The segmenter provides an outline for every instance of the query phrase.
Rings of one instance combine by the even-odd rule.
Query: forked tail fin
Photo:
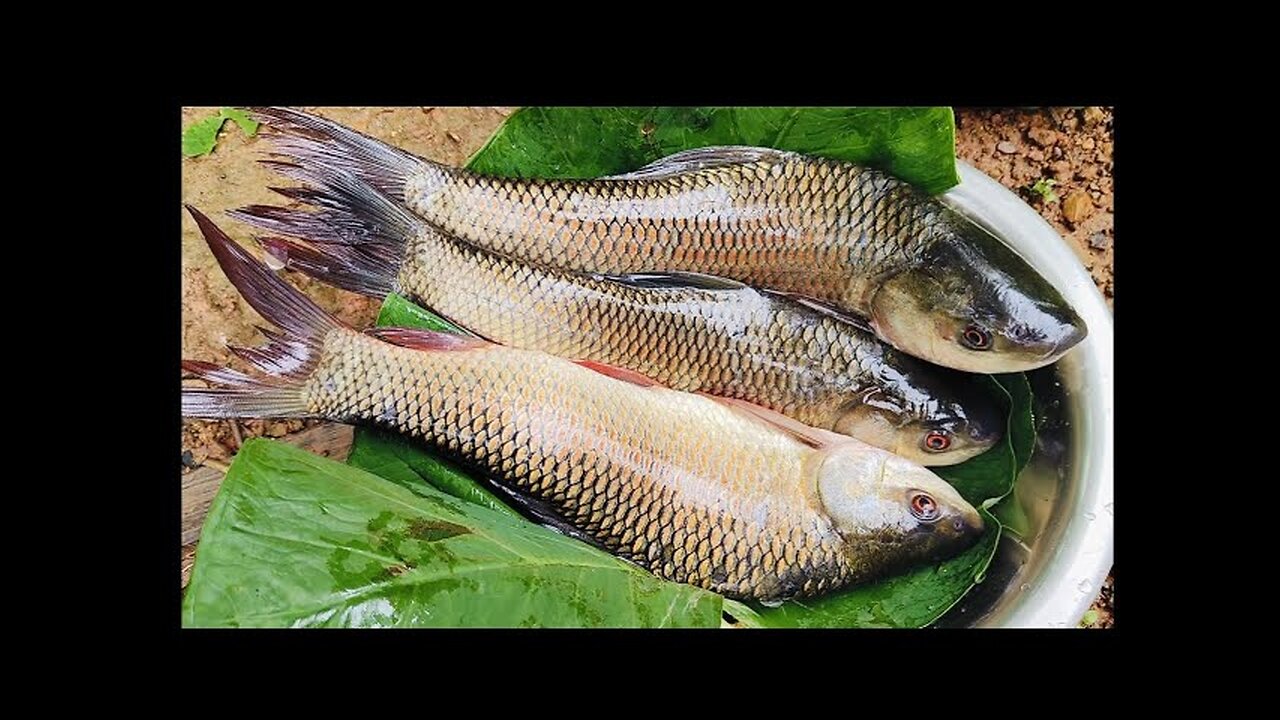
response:
[[[440,167],[428,161],[334,122],[309,114],[285,108],[251,108],[252,116],[264,124],[278,154],[289,157],[299,165],[349,172],[397,202],[404,200],[403,193],[406,181],[414,172],[426,167]]]
[[[381,297],[396,291],[396,277],[404,260],[409,241],[425,230],[424,225],[405,208],[346,171],[317,169],[284,163],[271,163],[285,175],[311,185],[305,188],[273,188],[278,194],[310,204],[319,211],[252,204],[227,214],[256,227],[308,241],[303,244],[279,238],[259,238],[265,249],[288,267],[299,270],[328,284],[375,297]]]
[[[254,377],[198,361],[183,361],[183,369],[222,388],[182,388],[183,416],[205,418],[257,417],[304,417],[310,415],[303,393],[303,384],[317,365],[324,338],[329,332],[344,326],[234,242],[208,218],[191,206],[187,206],[223,271],[249,304],[264,318],[278,327],[280,331],[262,330],[269,343],[257,348],[231,347],[232,351],[253,365],[262,375]]]

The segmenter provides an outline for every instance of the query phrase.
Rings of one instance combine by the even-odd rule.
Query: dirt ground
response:
[[[1018,193],[1042,214],[1071,244],[1110,304],[1113,291],[1112,113],[1108,108],[1011,109],[957,108],[957,155]],[[182,213],[182,357],[240,366],[225,344],[256,345],[260,340],[255,327],[263,323],[222,274],[192,220],[181,207],[173,210]],[[397,108],[307,108],[303,108],[433,160],[457,166],[478,150],[514,108],[401,107]],[[247,138],[232,122],[226,122],[213,153],[199,158],[182,158],[182,198],[212,218],[236,240],[249,240],[249,228],[222,215],[227,210],[254,203],[282,204],[285,200],[266,188],[288,183],[256,162],[268,145],[259,138]],[[244,439],[257,436],[280,437],[304,428],[304,421],[186,421],[183,426],[182,465],[184,473],[205,464],[224,469]],[[377,314],[378,302],[323,285],[292,272],[290,280],[340,319],[358,327],[371,325]],[[1112,580],[1110,576],[1094,606],[1098,616],[1091,628],[1112,626]],[[215,114],[218,108],[185,108],[182,127]],[[182,584],[187,582],[196,550],[194,545],[182,548]],[[1054,180],[1055,201],[1049,201],[1030,188],[1039,180]],[[260,255],[254,242],[245,245]]]

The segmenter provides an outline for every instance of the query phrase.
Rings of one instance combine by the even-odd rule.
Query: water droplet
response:
[[[1088,579],[1084,579],[1077,585],[1078,591],[1082,593],[1089,593],[1091,588],[1091,584]]]
[[[1097,518],[1097,514],[1091,511],[1086,511],[1088,512],[1083,513],[1084,518],[1091,521]]]
[[[1029,583],[1025,583],[1021,584],[1019,589],[1024,592],[1029,590],[1031,588],[1030,587]]]
[[[1113,507],[1114,503],[1110,502],[1106,504],[1105,503],[1104,508],[1108,514],[1113,516],[1114,512]]]

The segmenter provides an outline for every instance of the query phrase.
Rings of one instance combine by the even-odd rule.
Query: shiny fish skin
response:
[[[490,177],[424,160],[321,118],[282,108],[256,109],[256,116],[274,128],[275,147],[289,163],[353,172],[446,233],[483,248],[529,262],[578,271],[617,274],[645,272],[695,272],[731,278],[753,286],[804,295],[865,320],[881,339],[912,355],[946,367],[980,373],[1027,371],[1054,362],[1088,335],[1084,323],[1049,282],[998,238],[932,197],[878,169],[767,148],[715,147],[682,151],[627,175],[589,180],[514,179]]]
[[[267,333],[268,344],[242,356],[260,371],[258,379],[203,363],[184,363],[185,370],[224,387],[183,389],[182,406],[186,417],[316,417],[385,427],[419,439],[446,455],[475,467],[504,487],[544,503],[554,514],[609,550],[667,579],[692,584],[734,597],[770,600],[822,593],[919,563],[948,557],[971,545],[983,529],[982,517],[947,484],[920,466],[852,439],[827,444],[807,442],[722,401],[656,386],[638,387],[542,352],[512,349],[454,335],[390,328],[363,335],[341,324],[243,250],[193,207],[191,211],[222,268],[250,304],[281,331]]]
[[[638,372],[670,388],[741,399],[776,410],[808,425],[847,434],[927,465],[956,464],[987,449],[1001,436],[1001,418],[991,399],[968,387],[968,377],[923,363],[878,341],[872,333],[787,297],[757,291],[740,283],[704,276],[601,276],[564,271],[522,262],[478,248],[435,231],[354,177],[317,177],[294,170],[290,176],[310,184],[305,197],[321,213],[258,205],[235,211],[232,216],[262,228],[302,238],[333,254],[311,263],[297,261],[312,249],[270,237],[263,244],[284,263],[330,283],[345,284],[344,269],[362,281],[346,287],[377,296],[396,291],[487,339],[513,347],[540,350],[565,358],[590,360]],[[946,450],[928,449],[925,439],[943,433],[947,439]],[[334,245],[345,235],[362,239],[350,247],[364,255]],[[368,251],[394,257],[386,264],[366,262]]]

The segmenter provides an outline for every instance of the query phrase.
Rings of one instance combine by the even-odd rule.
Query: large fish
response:
[[[657,386],[641,387],[541,352],[513,349],[459,336],[400,329],[377,329],[374,337],[346,328],[240,248],[203,216],[191,210],[221,266],[249,303],[278,328],[265,346],[240,353],[265,373],[254,377],[204,363],[184,362],[187,370],[223,388],[183,388],[182,409],[188,417],[313,417],[383,426],[413,437],[483,472],[547,519],[667,579],[700,586],[732,597],[771,600],[822,593],[955,554],[970,545],[983,531],[982,517],[946,483],[917,464],[852,439],[821,431],[783,430],[744,407]]]
[[[257,109],[256,116],[274,129],[278,152],[298,165],[352,171],[452,236],[516,258],[572,270],[603,273],[696,272],[731,278],[754,286],[805,295],[866,320],[881,338],[908,353],[937,364],[971,372],[993,373],[1029,370],[1053,362],[1087,335],[1083,321],[1044,278],[996,237],[932,197],[883,172],[843,162],[763,148],[713,147],[682,151],[629,174],[591,180],[549,180],[488,177],[428,161],[321,118],[289,109]]]
[[[589,360],[632,370],[673,389],[741,399],[776,410],[804,424],[849,435],[926,465],[952,465],[987,450],[1002,434],[1003,416],[967,375],[923,363],[878,341],[872,333],[813,309],[802,301],[756,290],[732,280],[692,274],[611,276],[590,275],[536,266],[485,251],[442,234],[361,181],[338,171],[318,177],[294,167],[282,169],[312,187],[279,191],[324,209],[319,212],[256,205],[230,214],[256,226],[306,239],[315,247],[273,237],[260,240],[270,252],[290,266],[335,285],[371,295],[404,294],[487,339],[507,346],[544,351],[564,358]]]

